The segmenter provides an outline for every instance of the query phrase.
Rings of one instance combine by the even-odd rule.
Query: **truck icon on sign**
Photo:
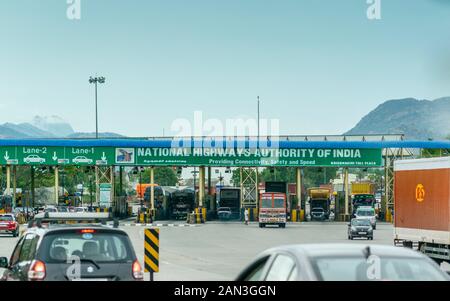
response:
[[[40,157],[36,155],[30,155],[24,158],[24,162],[28,164],[31,163],[38,163],[40,164],[45,163],[45,159]]]
[[[73,163],[78,164],[82,163],[87,164],[89,164],[93,163],[93,160],[88,158],[84,156],[79,156],[75,157],[72,161]]]

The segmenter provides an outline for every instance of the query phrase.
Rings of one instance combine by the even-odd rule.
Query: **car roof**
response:
[[[51,224],[41,227],[36,227],[28,228],[24,234],[25,235],[28,233],[34,233],[42,236],[54,232],[60,232],[65,230],[68,232],[75,230],[89,229],[98,230],[108,230],[108,232],[115,232],[123,234],[126,234],[126,232],[118,228],[114,228],[111,226],[95,224],[83,223],[77,224]]]
[[[367,252],[367,248],[371,249],[369,254],[373,255],[395,257],[424,258],[424,255],[410,249],[406,248],[382,245],[351,244],[300,244],[296,245],[288,245],[272,248],[262,253],[270,253],[282,251],[288,252],[298,257],[305,256],[310,258],[313,257],[326,257],[347,256],[352,255],[356,256],[363,255]]]

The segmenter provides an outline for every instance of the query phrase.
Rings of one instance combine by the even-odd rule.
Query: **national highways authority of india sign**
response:
[[[205,147],[167,148],[150,147],[134,148],[100,147],[35,147],[9,146],[0,148],[0,165],[91,165],[146,166],[262,166],[330,166],[370,167],[382,166],[382,156],[381,149],[372,149],[360,148],[343,149],[301,148],[297,149],[279,148],[209,148]]]

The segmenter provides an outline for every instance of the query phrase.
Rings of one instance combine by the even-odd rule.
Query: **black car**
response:
[[[0,280],[39,281],[127,281],[143,280],[143,272],[129,238],[127,234],[122,230],[101,225],[100,224],[56,224],[40,225],[29,228],[19,240],[9,260],[5,257],[0,257],[0,268],[6,269]],[[59,215],[70,215],[70,213],[59,213]]]
[[[351,220],[351,221],[348,225],[348,239],[353,240],[353,238],[358,237],[366,238],[372,240],[373,240],[373,229],[370,220],[362,218],[361,219],[355,218]]]

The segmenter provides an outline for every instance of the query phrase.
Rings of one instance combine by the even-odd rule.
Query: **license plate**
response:
[[[358,234],[363,235],[368,234],[365,232],[358,232]]]

